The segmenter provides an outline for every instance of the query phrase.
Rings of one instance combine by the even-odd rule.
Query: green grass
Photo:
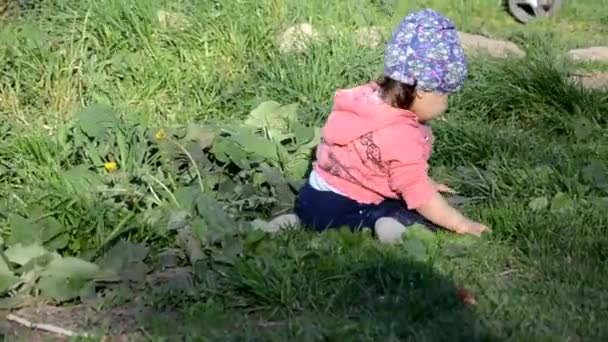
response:
[[[424,261],[413,258],[409,245],[383,247],[364,234],[291,232],[273,236],[230,231],[230,238],[196,220],[210,256],[194,265],[196,285],[186,291],[170,291],[162,287],[150,289],[145,298],[159,314],[140,317],[140,326],[154,340],[314,340],[461,340],[600,341],[608,338],[608,304],[607,227],[608,192],[607,93],[582,89],[566,80],[567,71],[575,67],[554,54],[556,48],[606,43],[606,0],[584,3],[567,1],[558,17],[523,27],[513,21],[494,1],[432,1],[400,2],[398,15],[391,12],[386,2],[361,0],[349,2],[273,0],[251,1],[149,1],[136,3],[119,0],[83,1],[47,1],[18,18],[5,18],[0,33],[0,228],[7,246],[16,241],[44,242],[46,248],[102,264],[95,256],[104,252],[120,239],[146,243],[152,250],[149,266],[163,248],[174,247],[174,232],[166,227],[179,221],[181,211],[169,206],[186,198],[183,186],[199,186],[197,175],[176,171],[174,165],[157,155],[143,130],[189,123],[232,125],[243,120],[254,107],[267,100],[298,104],[298,120],[315,127],[324,121],[335,88],[353,86],[377,77],[381,70],[382,48],[362,48],[348,34],[315,43],[303,54],[280,54],[276,37],[291,24],[308,21],[321,28],[380,25],[388,29],[410,7],[432,6],[452,17],[461,30],[488,32],[501,38],[529,34],[529,57],[515,61],[471,60],[471,75],[464,90],[451,98],[447,122],[433,123],[436,139],[432,173],[467,197],[466,213],[492,226],[493,234],[459,259],[430,251]],[[266,217],[272,210],[266,201],[273,193],[255,188],[256,200],[249,204],[242,188],[257,181],[251,173],[228,170],[231,180],[220,184],[220,202],[238,218]],[[96,102],[109,104],[123,121],[108,143],[84,139],[79,111]],[[182,12],[193,25],[186,30],[158,25],[157,10]],[[455,293],[461,285],[471,290],[479,304],[474,307],[463,306]],[[44,227],[66,241],[44,240],[39,231],[28,236],[30,227]],[[119,172],[110,174],[102,169],[108,151],[118,163]],[[16,213],[27,219],[41,218],[36,225],[13,220]],[[104,190],[88,195],[91,184],[103,184]],[[548,38],[547,50],[531,39]],[[210,174],[203,174],[204,188],[213,182]],[[213,210],[198,204],[185,211]],[[77,166],[91,167],[90,173],[79,173]],[[133,255],[132,271],[142,266]],[[92,117],[102,117],[104,110],[96,108]],[[194,159],[203,158],[187,145]],[[442,242],[455,239],[445,233]],[[219,228],[227,223],[217,218]]]

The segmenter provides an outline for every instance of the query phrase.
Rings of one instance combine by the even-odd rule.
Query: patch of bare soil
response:
[[[176,320],[177,314],[170,312],[156,312],[145,304],[142,298],[144,294],[134,291],[130,297],[129,303],[111,307],[107,307],[101,303],[82,304],[67,306],[56,306],[45,304],[32,305],[10,312],[0,312],[0,341],[68,341],[75,336],[101,338],[102,341],[146,341],[145,337],[139,327],[141,320],[152,315],[159,315],[166,316],[172,320]],[[165,288],[169,290],[190,288],[193,284],[190,272],[187,268],[175,267],[152,273],[146,277],[146,288]]]
[[[59,307],[50,305],[41,305],[23,308],[9,314],[5,313],[0,324],[0,330],[6,341],[66,341],[74,337],[103,337],[103,341],[141,341],[143,337],[138,330],[138,319],[149,313],[145,307],[137,305],[126,305],[114,308],[100,309],[90,305],[80,304],[76,305]]]

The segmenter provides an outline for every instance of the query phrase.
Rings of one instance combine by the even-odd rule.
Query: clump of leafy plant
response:
[[[77,114],[73,125],[62,128],[46,141],[23,140],[18,144],[21,149],[35,150],[35,158],[24,162],[28,171],[22,175],[25,186],[15,190],[16,196],[29,199],[16,204],[12,203],[5,211],[11,213],[3,221],[3,230],[6,241],[0,266],[0,292],[14,296],[39,293],[60,302],[76,298],[94,290],[101,282],[122,281],[120,267],[102,267],[105,263],[130,258],[110,256],[118,251],[112,247],[123,237],[147,240],[161,239],[170,244],[173,235],[193,263],[207,256],[212,249],[230,250],[231,237],[240,232],[254,230],[251,221],[262,216],[278,214],[291,209],[298,183],[305,175],[311,153],[319,138],[319,128],[304,126],[296,118],[296,106],[269,101],[261,104],[253,110],[245,121],[224,125],[188,125],[169,128],[148,128],[123,121],[106,105],[92,105]],[[133,260],[141,265],[148,252],[141,252]]]

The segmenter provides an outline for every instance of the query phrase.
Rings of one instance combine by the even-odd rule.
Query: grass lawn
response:
[[[510,340],[519,341],[600,341],[608,339],[608,248],[608,92],[581,88],[567,80],[567,72],[577,67],[556,54],[557,49],[608,44],[608,0],[566,2],[557,17],[525,26],[515,23],[496,1],[327,1],[313,0],[201,1],[48,0],[17,17],[6,15],[0,29],[0,228],[3,256],[0,260],[0,308],[15,308],[33,295],[65,304],[90,303],[100,312],[141,299],[153,311],[137,316],[137,328],[151,340],[252,341],[399,341]],[[254,229],[253,220],[290,210],[294,189],[305,176],[319,128],[325,118],[336,88],[353,86],[380,76],[383,48],[362,47],[346,32],[313,42],[304,53],[280,53],[277,38],[288,26],[309,20],[320,31],[336,26],[341,33],[376,24],[389,29],[411,8],[431,6],[453,18],[460,30],[516,39],[529,51],[526,58],[515,60],[472,59],[467,87],[453,97],[445,120],[433,124],[436,140],[431,173],[459,191],[464,212],[492,227],[492,234],[479,240],[443,233],[433,238],[413,230],[400,246],[380,246],[367,232],[354,234],[337,230],[321,234],[297,230],[272,235]],[[146,286],[143,279],[150,270],[177,265],[191,268],[193,277]],[[464,287],[476,298],[476,305],[466,305],[457,293]],[[88,324],[89,331],[105,332],[113,327]],[[159,10],[180,14],[164,18],[159,24]]]

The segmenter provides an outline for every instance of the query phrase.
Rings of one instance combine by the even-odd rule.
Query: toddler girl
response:
[[[428,175],[428,162],[432,149],[432,133],[426,123],[446,112],[448,95],[461,87],[467,75],[467,63],[454,26],[451,21],[433,9],[425,9],[408,15],[400,24],[386,48],[384,59],[384,77],[379,81],[336,92],[331,113],[324,128],[311,175],[299,194],[296,202],[295,211],[302,224],[318,230],[347,226],[354,230],[364,227],[372,228],[379,239],[386,242],[398,240],[409,225],[419,223],[433,230],[440,226],[456,232],[478,235],[487,230],[486,226],[468,219],[447,203],[440,193],[451,191],[447,186],[434,182]]]

